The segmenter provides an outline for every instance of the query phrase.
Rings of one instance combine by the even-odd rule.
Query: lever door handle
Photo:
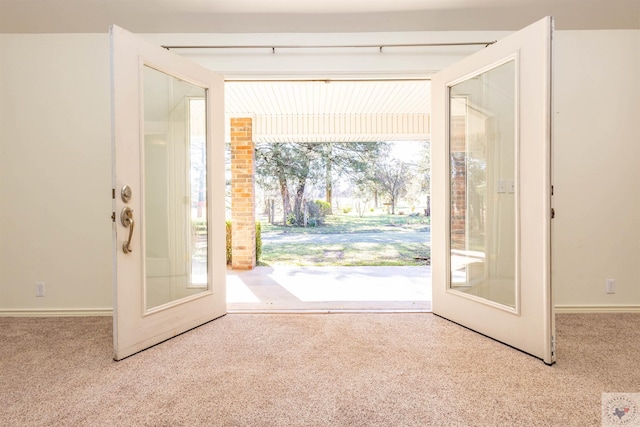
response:
[[[128,207],[124,207],[121,212],[121,217],[120,215],[122,225],[129,228],[129,235],[128,240],[123,243],[123,252],[128,253],[132,252],[131,245],[134,229],[135,224],[133,217],[133,210]]]

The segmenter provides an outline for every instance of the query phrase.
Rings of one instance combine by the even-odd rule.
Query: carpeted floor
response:
[[[17,426],[355,426],[600,426],[602,392],[640,392],[640,314],[557,315],[558,364],[550,368],[540,361],[430,314],[358,314],[321,314],[231,314],[117,363],[111,360],[111,318],[0,318],[0,426]]]

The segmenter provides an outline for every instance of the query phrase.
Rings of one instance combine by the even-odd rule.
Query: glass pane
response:
[[[515,61],[512,60],[495,68],[450,87],[449,151],[451,176],[450,239],[451,288],[511,307],[515,307],[516,297],[516,145]]]
[[[146,280],[145,285],[146,309],[154,308],[207,290],[207,193],[206,166],[207,162],[205,104],[206,90],[149,67],[144,66],[144,226]]]

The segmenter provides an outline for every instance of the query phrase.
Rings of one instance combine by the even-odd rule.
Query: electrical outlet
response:
[[[605,290],[607,294],[615,294],[616,292],[616,283],[615,279],[606,279],[605,284]]]
[[[45,283],[43,282],[37,282],[36,285],[36,297],[44,297],[45,295]]]

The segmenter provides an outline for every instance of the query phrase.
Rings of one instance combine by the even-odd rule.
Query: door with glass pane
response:
[[[111,30],[113,127],[114,271],[114,359],[118,360],[221,316],[226,313],[225,279],[226,275],[224,213],[224,136],[223,81],[221,77],[157,46],[150,45],[140,38],[114,25]]]
[[[432,78],[433,135],[432,156],[432,248],[433,312],[439,315],[540,358],[550,365],[555,361],[554,338],[554,318],[550,280],[551,180],[550,172],[551,134],[551,44],[552,18],[546,18],[451,66]]]

